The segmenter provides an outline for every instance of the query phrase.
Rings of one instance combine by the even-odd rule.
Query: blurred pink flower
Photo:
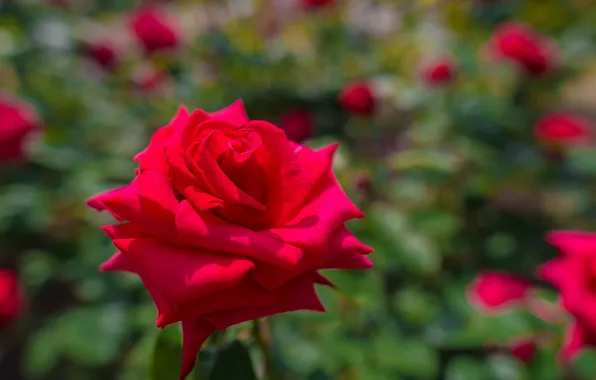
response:
[[[364,116],[370,116],[374,113],[376,104],[375,97],[370,84],[364,81],[358,81],[350,84],[343,89],[340,94],[339,97],[340,102],[344,109],[355,115]]]
[[[174,49],[179,45],[179,37],[177,32],[167,18],[165,11],[157,7],[148,7],[138,11],[131,19],[131,26],[135,35],[141,43],[146,53],[151,54],[160,51]]]
[[[111,71],[115,69],[118,59],[115,48],[111,43],[107,41],[97,42],[88,43],[85,48],[88,57],[92,60],[99,66],[107,71]]]
[[[20,101],[0,92],[0,162],[5,162],[26,160],[26,153],[23,149],[28,137],[37,130],[41,129],[41,124],[35,111],[32,107],[24,102]]]
[[[534,31],[530,26],[519,22],[510,22],[500,26],[495,32],[492,38],[491,45],[493,52],[497,57],[506,59],[514,62],[528,74],[533,75],[543,74],[553,68],[555,59],[553,49],[553,44],[550,40]]]
[[[516,357],[521,361],[526,364],[531,362],[536,354],[536,343],[530,338],[523,338],[514,341],[509,344],[509,350],[510,354]]]
[[[315,123],[313,117],[310,112],[304,109],[297,108],[287,112],[281,116],[278,125],[285,133],[288,138],[289,139],[295,142],[301,142],[312,137],[315,129]]]
[[[329,6],[336,2],[334,1],[336,0],[299,0],[301,3],[303,9],[308,10]]]
[[[537,138],[544,142],[563,145],[572,145],[586,141],[590,136],[589,121],[574,115],[566,113],[552,113],[542,117],[535,125],[534,132]]]
[[[547,236],[546,240],[561,251],[561,257],[555,258],[538,268],[538,276],[553,285],[559,291],[563,308],[574,317],[574,321],[569,325],[565,342],[560,352],[560,357],[565,363],[575,359],[584,346],[596,346],[596,234],[582,231],[552,231]]]
[[[456,73],[456,66],[454,62],[450,59],[446,57],[443,57],[429,63],[424,69],[423,74],[423,79],[428,85],[432,86],[436,86],[445,84],[451,81],[455,77]]]
[[[0,329],[5,327],[16,319],[21,312],[23,307],[23,299],[22,290],[17,277],[15,273],[9,270],[0,269]]]
[[[509,273],[501,272],[483,272],[477,276],[475,280],[468,286],[467,292],[467,296],[470,303],[481,310],[488,313],[499,312],[522,303],[528,296],[532,287],[532,283],[524,278]]]

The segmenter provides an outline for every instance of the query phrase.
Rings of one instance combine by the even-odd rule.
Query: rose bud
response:
[[[446,58],[440,58],[426,66],[423,71],[423,79],[426,84],[432,87],[442,85],[448,83],[452,81],[456,74],[456,68],[454,63],[450,59]]]
[[[0,163],[16,162],[27,160],[27,153],[25,149],[26,143],[33,133],[41,129],[41,123],[34,109],[29,105],[0,92]]]
[[[283,114],[280,118],[279,122],[279,126],[285,133],[289,140],[296,142],[301,142],[310,138],[311,138],[315,129],[315,123],[311,114],[307,110],[301,109],[294,109]]]
[[[369,83],[361,81],[353,83],[345,87],[341,92],[339,96],[339,100],[344,109],[355,115],[362,116],[370,116],[374,113],[376,104],[375,97]]]
[[[499,27],[495,32],[490,43],[491,51],[496,58],[505,59],[513,62],[519,66],[524,72],[530,75],[537,75],[542,74],[553,69],[555,62],[553,48],[553,43],[545,37],[540,35],[527,25],[516,22],[509,22]]]
[[[534,128],[534,134],[540,141],[557,146],[564,146],[575,145],[587,141],[590,137],[590,124],[587,120],[571,114],[563,113],[551,113],[539,119]]]
[[[158,7],[147,7],[134,14],[131,20],[131,27],[134,34],[143,47],[146,54],[150,54],[162,51],[176,49],[180,43],[178,33],[174,28],[170,21],[166,16],[165,12]]]
[[[532,287],[532,283],[525,279],[509,273],[499,272],[483,272],[477,276],[473,283],[468,286],[467,292],[467,296],[470,303],[482,311],[489,313],[500,312],[517,305],[525,301]]]

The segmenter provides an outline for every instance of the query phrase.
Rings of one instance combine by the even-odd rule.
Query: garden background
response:
[[[596,156],[591,135],[579,143],[541,137],[535,126],[546,115],[560,111],[581,118],[589,133],[596,118],[596,2],[588,0],[363,0],[339,1],[258,0],[212,1],[49,0],[0,0],[0,91],[29,104],[38,116],[35,131],[26,140],[26,162],[0,165],[0,267],[17,271],[27,302],[18,319],[0,332],[0,378],[8,380],[33,379],[97,380],[176,379],[179,365],[179,334],[175,326],[156,330],[154,307],[137,278],[125,274],[99,273],[98,268],[115,250],[98,227],[109,219],[84,207],[90,195],[130,182],[135,172],[134,155],[146,146],[152,133],[171,119],[180,104],[213,112],[241,97],[251,118],[274,121],[293,139],[317,147],[337,140],[341,145],[333,167],[345,190],[367,216],[348,226],[365,244],[375,248],[373,270],[330,272],[337,289],[319,289],[327,314],[302,312],[271,317],[259,325],[242,324],[211,341],[203,362],[215,362],[211,375],[196,371],[194,377],[221,380],[221,360],[237,370],[229,379],[252,379],[248,351],[257,377],[272,379],[323,380],[444,379],[448,380],[595,379],[596,355],[588,349],[570,366],[563,368],[556,360],[565,325],[549,325],[523,309],[493,317],[473,308],[466,297],[466,286],[483,270],[505,270],[534,280],[536,267],[557,254],[543,239],[551,229],[594,229],[596,218]],[[549,41],[548,73],[525,72],[512,62],[494,57],[491,42],[496,30],[510,20],[522,22]],[[165,37],[151,46],[140,44],[130,18],[150,6],[170,25],[174,44]],[[531,356],[512,348],[520,338],[531,345]],[[542,297],[554,301],[555,292],[547,289]]]

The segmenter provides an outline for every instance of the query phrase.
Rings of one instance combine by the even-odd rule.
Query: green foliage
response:
[[[90,195],[128,183],[135,173],[134,155],[146,146],[152,133],[171,119],[179,104],[212,111],[242,97],[251,117],[276,122],[283,113],[297,107],[310,111],[316,123],[315,135],[304,143],[315,148],[337,141],[341,142],[333,169],[348,194],[366,214],[366,219],[348,225],[360,240],[376,249],[371,256],[376,268],[365,273],[347,271],[326,273],[338,287],[319,289],[327,314],[296,313],[271,317],[272,343],[266,354],[244,325],[227,332],[228,341],[206,344],[192,377],[203,380],[336,380],[502,380],[594,378],[594,352],[587,352],[570,368],[563,369],[554,358],[563,334],[561,326],[550,327],[523,310],[490,317],[470,308],[464,288],[482,269],[502,269],[535,279],[535,267],[555,255],[543,240],[544,233],[553,228],[590,229],[596,227],[595,195],[596,165],[593,143],[567,149],[542,145],[532,133],[535,121],[549,111],[564,109],[593,118],[596,9],[587,1],[349,1],[322,11],[281,15],[277,32],[265,36],[264,20],[271,11],[268,1],[254,1],[253,13],[245,16],[213,11],[228,6],[222,1],[172,1],[168,7],[186,37],[180,52],[145,58],[122,26],[135,1],[73,1],[70,7],[51,6],[42,1],[0,1],[0,88],[33,104],[45,124],[44,133],[31,142],[28,165],[0,167],[0,266],[19,269],[29,302],[27,313],[1,342],[0,373],[17,374],[14,379],[169,380],[177,378],[181,357],[181,340],[178,325],[159,331],[154,327],[155,310],[138,279],[125,274],[102,274],[96,269],[114,250],[108,238],[101,236],[98,227],[112,219],[86,210],[83,203]],[[512,65],[487,58],[486,44],[501,21],[524,20],[558,43],[559,70],[540,78],[527,79]],[[338,104],[338,92],[352,80],[368,80],[375,91],[378,112],[371,118],[353,117]],[[420,68],[430,57],[447,52],[458,65],[454,82],[436,89],[421,82]],[[496,354],[485,348],[488,342],[504,347],[513,339],[540,331],[550,334],[531,363],[523,364],[502,349]],[[121,65],[112,73],[103,72],[84,54],[83,43],[103,38],[116,40]],[[147,66],[164,72],[167,79],[153,91],[142,91],[134,80]],[[356,184],[363,176],[370,180],[371,188],[362,190]],[[204,14],[212,29],[189,17]],[[546,289],[544,299],[556,297]]]

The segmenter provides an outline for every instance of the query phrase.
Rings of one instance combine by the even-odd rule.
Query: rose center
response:
[[[228,144],[230,149],[237,153],[243,153],[249,150],[250,148],[250,144],[249,142],[246,138],[242,137],[241,138],[235,139],[230,140]]]

